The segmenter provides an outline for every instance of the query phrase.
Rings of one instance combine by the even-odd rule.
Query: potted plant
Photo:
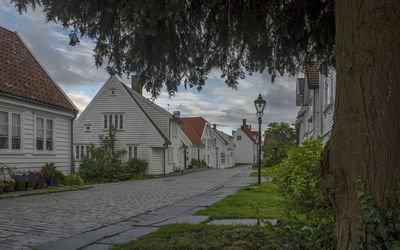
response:
[[[26,185],[27,189],[35,189],[38,182],[40,178],[40,173],[38,172],[29,172],[27,175],[28,181]]]
[[[15,175],[14,178],[16,185],[16,191],[25,191],[26,189],[26,185],[28,181],[29,183],[29,178],[28,174],[24,173],[24,174]]]
[[[13,179],[5,179],[4,182],[5,185],[4,190],[6,192],[14,192],[15,190],[15,180]]]

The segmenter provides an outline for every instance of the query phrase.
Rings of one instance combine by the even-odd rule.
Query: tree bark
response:
[[[338,243],[338,249],[350,249],[356,246],[357,231],[356,226],[360,221],[361,212],[360,203],[356,196],[359,186],[356,181],[359,177],[366,186],[366,190],[372,195],[379,209],[383,209],[394,202],[399,192],[398,187],[400,179],[400,0],[336,0],[336,38],[335,45],[337,77],[337,86],[335,107],[334,124],[330,141],[325,148],[322,163],[322,169],[325,189],[333,205],[335,218]]]

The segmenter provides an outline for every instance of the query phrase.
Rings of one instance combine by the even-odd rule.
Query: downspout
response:
[[[75,118],[76,120],[76,113],[74,113],[74,115],[72,119],[71,120],[71,134],[70,138],[71,146],[71,155],[70,153],[71,161],[70,174],[73,174],[75,172],[74,165],[74,156],[73,151],[74,147],[73,142],[73,123]]]

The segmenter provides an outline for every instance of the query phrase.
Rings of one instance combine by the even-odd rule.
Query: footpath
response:
[[[82,249],[87,250],[94,249],[99,250],[112,248],[114,245],[123,244],[136,239],[139,237],[157,230],[162,225],[174,223],[190,223],[195,224],[200,223],[208,219],[208,216],[193,215],[198,211],[219,201],[229,195],[234,193],[240,188],[248,185],[257,181],[256,177],[250,177],[251,166],[245,168],[238,174],[234,176],[217,188],[199,195],[191,197],[174,204],[160,208],[156,210],[133,217],[90,231],[73,235],[63,239],[52,242],[49,242],[39,246],[38,249],[45,250],[52,250],[54,249],[61,250]],[[232,220],[226,221],[220,224],[235,224],[237,221]],[[243,221],[244,224],[253,224],[252,221]]]

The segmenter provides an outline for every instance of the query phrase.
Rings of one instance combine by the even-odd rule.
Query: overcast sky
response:
[[[155,100],[157,104],[171,112],[177,110],[181,111],[181,117],[202,116],[211,123],[216,123],[218,128],[229,134],[240,126],[244,117],[255,131],[257,127],[257,119],[253,102],[260,92],[267,103],[263,118],[263,130],[269,122],[280,121],[294,123],[298,109],[295,105],[295,78],[287,77],[280,77],[272,84],[268,75],[253,74],[252,76],[247,75],[245,79],[241,80],[237,90],[228,88],[218,71],[211,72],[203,90],[199,92],[195,89],[185,90],[182,86],[174,97],[168,97],[166,90]],[[0,0],[0,26],[13,31],[17,31],[30,48],[35,56],[50,74],[53,79],[60,85],[78,108],[82,111],[109,77],[105,69],[97,69],[94,63],[93,53],[94,43],[84,39],[78,46],[72,47],[68,45],[68,32],[63,29],[61,25],[44,22],[43,14],[40,9],[30,10],[21,16],[17,12],[13,5],[9,4],[7,0]],[[125,79],[120,80],[130,85],[129,80]],[[145,91],[144,95],[150,97]]]

